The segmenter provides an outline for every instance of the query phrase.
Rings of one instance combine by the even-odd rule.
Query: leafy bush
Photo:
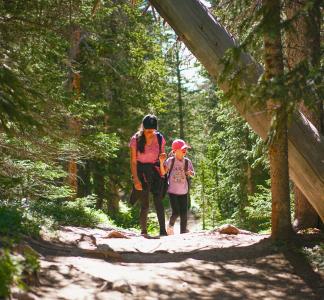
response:
[[[40,224],[36,220],[29,217],[27,212],[22,207],[18,202],[11,203],[5,202],[0,202],[0,236],[8,236],[16,238],[22,234],[29,235],[34,237],[39,235],[40,228]]]
[[[94,227],[100,224],[105,223],[109,223],[111,222],[106,215],[102,211],[92,208],[93,196],[83,198],[79,198],[75,200],[59,200],[47,202],[48,201],[39,201],[31,203],[30,210],[35,214],[39,216],[44,216],[51,219],[57,225],[68,225],[75,226]]]
[[[0,297],[6,297],[10,296],[11,291],[11,287],[15,285],[19,288],[24,290],[28,289],[28,284],[30,280],[38,271],[40,267],[39,261],[37,256],[33,252],[28,249],[24,251],[23,255],[18,254],[14,253],[7,248],[0,250]]]
[[[34,199],[61,199],[69,197],[73,194],[72,190],[67,186],[62,184],[62,180],[68,175],[66,173],[60,165],[46,163],[41,161],[36,161],[16,159],[6,157],[0,159],[0,163],[3,167],[0,171],[0,191],[3,199],[9,199],[12,201],[26,197]]]
[[[114,214],[114,216],[112,216],[112,220],[113,220],[115,225],[122,228],[140,230],[139,219],[139,205],[136,205],[132,207],[128,207],[125,203],[121,202],[120,203],[120,208],[118,213]],[[147,229],[150,234],[156,234],[159,232],[159,228],[157,220],[156,213],[155,212],[151,212],[148,216],[148,222]]]
[[[249,196],[249,203],[244,209],[246,216],[245,225],[247,229],[254,231],[263,231],[271,228],[271,194],[269,188],[262,186],[257,186],[258,191],[252,196]]]

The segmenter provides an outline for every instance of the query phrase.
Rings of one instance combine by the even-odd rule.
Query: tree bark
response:
[[[93,161],[92,165],[93,167],[93,182],[94,192],[97,196],[96,207],[96,209],[102,209],[103,207],[104,198],[105,194],[105,183],[103,173],[101,168],[102,164],[102,162],[98,161]]]
[[[301,63],[308,63],[314,66],[319,65],[320,59],[320,15],[319,1],[314,2],[314,8],[305,12],[304,10],[308,0],[288,0],[285,10],[288,21],[289,19],[296,18],[292,23],[292,30],[288,30],[286,36],[286,50],[288,69],[292,70]],[[320,222],[320,219],[314,208],[310,205],[308,200],[302,192],[297,186],[294,186],[295,206],[295,214],[294,227],[296,231],[307,228],[318,227]],[[300,111],[314,124],[319,131],[321,131],[321,112],[323,108],[323,103],[318,105],[318,110],[314,110],[308,109],[302,101],[299,106]]]
[[[162,1],[154,0],[150,0],[152,4],[160,14],[172,27],[186,45],[202,64],[216,81],[224,68],[221,61],[226,50],[235,47],[236,43],[229,33],[215,19],[201,3],[197,0],[166,0]],[[289,163],[289,170],[291,178],[307,197],[322,219],[324,221],[324,139],[304,115],[300,113],[296,113],[293,117],[292,121],[289,125],[288,135]],[[240,102],[233,102],[236,108],[239,112],[247,121],[255,132],[264,139],[267,137],[270,121],[266,107],[262,109],[254,107],[249,104],[249,99],[245,99],[244,103]],[[242,79],[242,85],[252,83],[256,83],[263,71],[262,67],[255,62],[248,54],[242,54],[240,58],[241,63],[245,66],[246,74]],[[223,90],[228,91],[228,85],[226,82],[219,85]]]
[[[288,167],[287,123],[288,119],[287,107],[284,99],[268,99],[269,112],[271,115],[275,133],[269,147],[270,174],[271,182],[272,208],[272,229],[271,236],[275,239],[286,239],[290,237],[292,233],[290,210],[289,172]],[[281,37],[281,30],[280,25],[281,21],[280,12],[281,14],[280,0],[263,0],[263,11],[264,23],[273,25],[264,32],[264,51],[265,73],[265,79],[269,81],[275,77],[283,75],[284,71],[283,56]]]
[[[85,197],[91,194],[90,172],[89,163],[87,160],[82,163],[84,164],[79,165],[78,172],[78,191],[77,196],[80,197]]]
[[[108,186],[109,191],[108,194],[108,214],[109,216],[113,216],[117,214],[119,211],[119,200],[120,198],[118,189],[118,185],[113,181],[112,180]]]
[[[178,98],[177,96],[178,101],[179,113],[179,119],[180,135],[180,139],[185,139],[184,134],[184,123],[183,119],[184,115],[183,110],[183,103],[181,77],[181,73],[180,64],[181,66],[180,56],[179,54],[181,45],[180,42],[176,42],[176,64],[177,84],[177,90]]]
[[[81,31],[79,26],[72,26],[71,31],[71,40],[70,42],[71,46],[69,56],[70,64],[74,65],[79,55],[80,51],[80,47]],[[75,157],[72,156],[68,163],[68,185],[72,188],[76,196],[78,193],[78,179],[77,175],[78,171],[77,161]],[[70,74],[70,90],[75,93],[75,98],[79,98],[81,93],[81,77],[79,73],[74,71],[71,67]],[[72,117],[70,117],[68,121],[68,127],[71,135],[76,136],[80,135],[81,126],[80,121]]]

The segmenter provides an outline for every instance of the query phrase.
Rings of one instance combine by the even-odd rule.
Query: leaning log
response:
[[[153,6],[175,31],[190,50],[204,66],[213,78],[217,81],[223,69],[221,60],[228,49],[236,46],[236,42],[227,31],[212,15],[205,6],[197,0],[149,0]],[[324,222],[324,137],[320,135],[316,129],[306,117],[298,111],[293,117],[289,125],[288,139],[289,157],[289,171],[290,177],[309,200]],[[255,107],[246,105],[249,102],[247,98],[245,103],[239,102],[232,102],[238,111],[246,120],[255,132],[265,140],[268,133],[270,121],[266,108]],[[263,72],[263,68],[253,60],[251,56],[247,54],[242,54],[240,63],[244,64],[249,71],[249,75],[242,79],[242,84],[247,84],[256,83],[260,76]],[[218,85],[225,91],[229,88],[226,83]]]

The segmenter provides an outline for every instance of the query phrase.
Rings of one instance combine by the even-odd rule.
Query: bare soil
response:
[[[62,299],[74,300],[91,299],[95,300],[108,299],[283,299],[324,299],[324,289],[323,274],[319,271],[315,271],[299,250],[300,245],[310,242],[304,239],[290,247],[281,247],[273,243],[268,236],[241,231],[238,235],[221,234],[216,231],[201,231],[152,239],[148,239],[130,231],[116,231],[111,228],[100,228],[92,229],[65,226],[61,228],[55,238],[44,235],[41,241],[31,240],[27,242],[40,254],[41,266],[38,286],[34,287],[27,293],[15,293],[13,299]],[[118,235],[125,238],[113,238]]]

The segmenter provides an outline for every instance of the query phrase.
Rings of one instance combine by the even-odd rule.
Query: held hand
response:
[[[194,176],[194,172],[192,170],[188,170],[186,173],[187,176]]]
[[[139,180],[135,180],[137,181],[134,181],[134,186],[136,190],[143,190],[141,182]]]
[[[159,155],[159,159],[162,164],[166,159],[167,157],[167,154],[166,153],[162,153]]]

